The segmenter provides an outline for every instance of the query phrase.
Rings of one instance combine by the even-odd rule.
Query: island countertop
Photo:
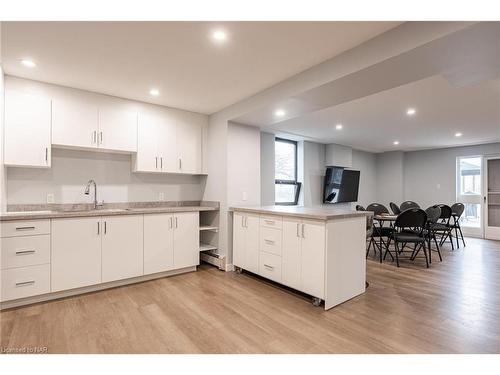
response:
[[[327,220],[347,218],[351,217],[372,216],[372,212],[341,209],[332,207],[316,206],[311,207],[297,206],[289,206],[273,205],[271,206],[252,206],[230,207],[230,211],[249,212],[264,214],[297,217],[321,220]]]

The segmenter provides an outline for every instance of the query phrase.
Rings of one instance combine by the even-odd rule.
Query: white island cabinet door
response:
[[[246,269],[251,272],[255,273],[259,273],[259,263],[260,241],[260,216],[257,214],[247,214],[245,222],[246,232],[246,240],[245,259]]]
[[[201,173],[201,160],[202,138],[202,127],[193,116],[188,116],[177,124],[176,130],[177,148],[177,154],[179,165],[179,172],[192,174]]]
[[[52,238],[51,253],[51,291],[54,292],[98,284],[101,282],[101,238],[100,234],[102,228],[99,217],[93,217],[91,218],[78,218],[56,219],[51,219],[51,234]]]
[[[246,238],[246,229],[244,225],[245,217],[242,213],[234,212],[233,215],[233,265],[242,268],[246,268],[245,260]]]
[[[99,121],[98,144],[99,148],[107,150],[129,152],[137,152],[137,113],[129,111],[106,107],[101,107],[99,110]]]
[[[54,99],[52,102],[52,145],[77,148],[97,148],[98,144],[98,109],[96,105],[84,101],[76,98],[70,98],[66,99]]]
[[[106,282],[135,277],[143,275],[143,215],[125,215],[121,216],[102,217],[103,228],[102,237],[102,282]]]
[[[299,220],[285,217],[283,220],[283,230],[282,253],[282,283],[288,286],[300,290],[301,284],[301,221]]]
[[[149,274],[172,270],[174,266],[173,257],[173,245],[174,247],[173,238],[174,223],[172,214],[146,214],[144,217],[144,274]]]
[[[32,167],[50,167],[51,163],[50,155],[51,151],[51,100],[41,96],[29,95],[14,91],[7,91],[5,98],[5,140],[4,161],[5,165]]]
[[[324,299],[325,281],[325,234],[326,236],[325,222],[303,219],[300,230],[300,234],[302,238],[301,253],[301,290],[306,293],[319,298]]]
[[[174,214],[173,222],[174,230],[174,268],[177,269],[199,265],[199,212],[183,212]]]

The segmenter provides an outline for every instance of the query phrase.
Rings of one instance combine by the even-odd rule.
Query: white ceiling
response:
[[[491,79],[470,86],[460,87],[453,86],[440,75],[428,78],[338,105],[300,117],[272,125],[268,130],[293,134],[322,143],[337,143],[351,146],[357,149],[375,152],[398,150],[409,150],[495,142],[500,142],[500,79]],[[418,111],[414,117],[407,116],[406,110],[411,107]],[[336,123],[341,123],[344,128],[339,131],[335,130]],[[453,135],[458,132],[464,133],[459,139]],[[396,139],[401,143],[396,146],[392,144]]]
[[[395,22],[133,22],[2,22],[2,64],[7,74],[138,100],[209,114],[254,94],[306,69],[343,52],[400,24]],[[228,40],[224,45],[216,44],[211,39],[212,30],[222,28],[229,34]],[[28,69],[18,62],[24,58],[33,59],[37,64],[36,68]],[[150,97],[149,90],[153,87],[158,88],[162,94],[158,97]]]

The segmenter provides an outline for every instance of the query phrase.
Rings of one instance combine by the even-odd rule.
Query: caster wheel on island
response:
[[[313,297],[313,298],[312,302],[313,306],[318,307],[321,305],[321,301],[323,301],[319,298]]]

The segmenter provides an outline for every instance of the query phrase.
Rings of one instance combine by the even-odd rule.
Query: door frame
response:
[[[485,232],[485,203],[484,199],[485,195],[485,155],[464,155],[456,157],[456,171],[455,175],[456,181],[455,185],[456,195],[456,201],[460,202],[464,200],[460,197],[464,197],[464,195],[460,194],[461,183],[460,178],[460,160],[468,158],[481,158],[481,191],[478,197],[478,202],[461,202],[465,204],[468,203],[473,203],[480,204],[480,228],[474,228],[463,226],[462,225],[462,229],[464,236],[484,238]]]

